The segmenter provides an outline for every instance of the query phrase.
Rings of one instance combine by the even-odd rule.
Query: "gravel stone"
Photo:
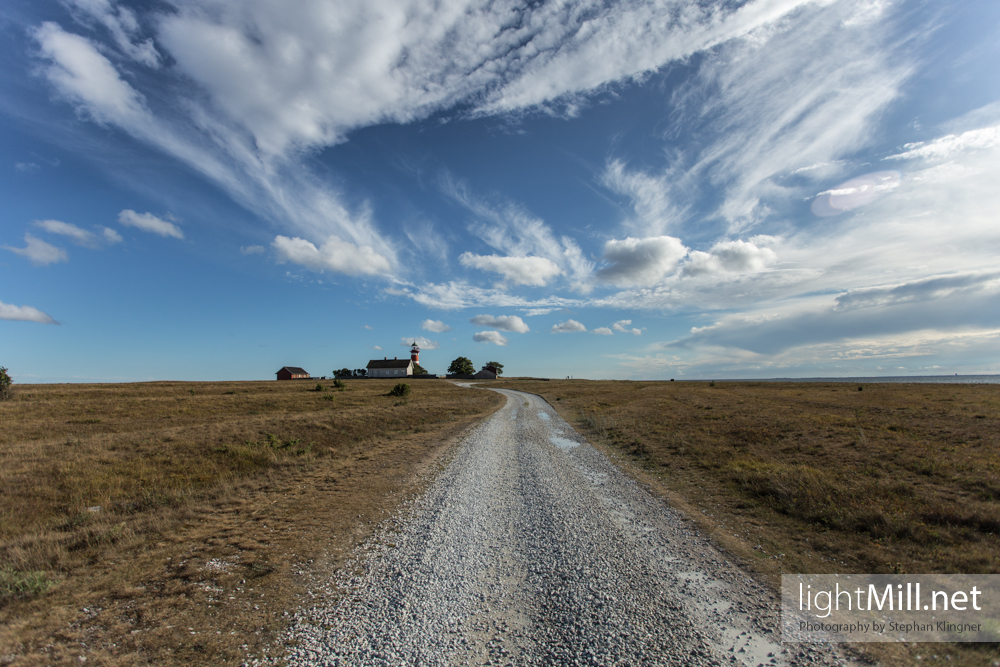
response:
[[[694,666],[845,665],[850,663],[835,647],[778,643],[778,599],[726,559],[677,512],[647,492],[583,439],[540,397],[515,391],[494,389],[507,397],[506,405],[472,431],[422,497],[380,527],[347,564],[313,592],[319,603],[296,613],[282,644],[252,664],[323,665],[689,665]]]

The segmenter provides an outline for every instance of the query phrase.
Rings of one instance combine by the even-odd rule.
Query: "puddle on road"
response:
[[[563,437],[553,435],[548,439],[555,445],[564,451],[578,447],[580,443],[574,441]]]

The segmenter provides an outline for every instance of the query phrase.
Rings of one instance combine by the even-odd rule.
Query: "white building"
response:
[[[413,361],[409,359],[400,360],[396,358],[388,361],[387,357],[382,360],[370,360],[367,366],[367,377],[372,378],[399,378],[413,375]]]

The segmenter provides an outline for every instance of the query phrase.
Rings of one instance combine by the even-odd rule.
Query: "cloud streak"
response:
[[[184,239],[184,234],[178,226],[149,213],[140,214],[130,209],[125,209],[120,212],[118,216],[118,222],[123,225],[165,237],[170,237],[182,240]]]
[[[17,306],[0,302],[0,320],[34,322],[44,324],[59,324],[51,316],[31,306]]]
[[[55,263],[68,261],[68,254],[64,249],[50,244],[27,233],[24,236],[27,246],[23,248],[18,248],[4,245],[3,248],[25,257],[35,266],[46,266]]]

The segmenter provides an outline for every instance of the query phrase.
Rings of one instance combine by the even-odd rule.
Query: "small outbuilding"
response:
[[[396,358],[388,361],[387,357],[382,360],[370,360],[367,366],[367,377],[372,378],[393,378],[409,376],[413,376],[413,367],[414,363],[412,359],[406,359],[400,360]]]
[[[298,367],[289,367],[285,366],[276,372],[277,380],[309,379],[311,375],[303,369]]]
[[[493,380],[497,379],[497,374],[493,366],[489,366],[476,373],[473,377],[476,379],[480,379]]]

